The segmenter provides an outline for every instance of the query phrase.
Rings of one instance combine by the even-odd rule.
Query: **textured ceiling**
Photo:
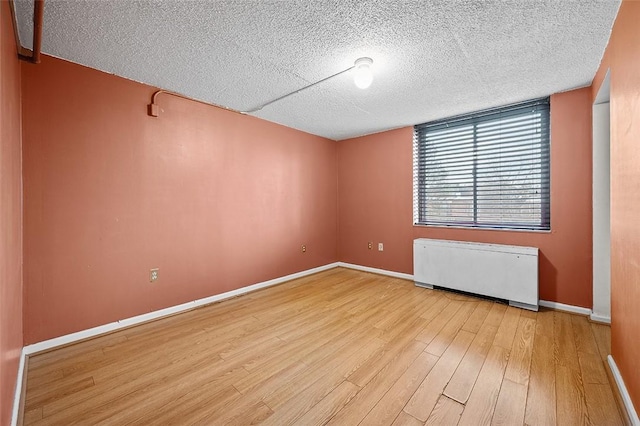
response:
[[[368,90],[357,89],[349,72],[268,106],[253,115],[314,134],[338,140],[542,96],[590,84],[607,43],[619,5],[619,0],[498,0],[494,1],[286,0],[189,1],[167,0],[134,1],[130,0],[47,0],[44,8],[43,53],[213,103],[239,110],[251,109],[353,65],[354,60],[364,55],[373,58],[374,82]],[[31,48],[33,0],[16,0],[21,45]]]

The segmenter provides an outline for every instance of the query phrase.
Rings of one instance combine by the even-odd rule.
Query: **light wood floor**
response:
[[[463,425],[499,424],[510,425],[614,425],[622,423],[605,370],[605,357],[609,353],[610,327],[589,323],[585,317],[547,310],[535,313],[452,293],[418,288],[407,281],[339,268],[157,321],[29,358],[24,424],[245,424],[418,425],[422,424]]]

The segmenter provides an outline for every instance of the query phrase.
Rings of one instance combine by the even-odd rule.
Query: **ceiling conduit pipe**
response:
[[[165,94],[177,97],[183,99],[203,104],[208,106],[212,106],[233,112],[244,114],[244,112],[239,111],[232,108],[216,104],[203,101],[196,99],[174,92],[166,90],[157,90],[152,94],[151,102],[148,106],[148,115],[154,117],[158,117],[160,112],[161,111],[156,99],[160,94]]]
[[[33,29],[33,47],[32,51],[21,47],[19,49],[20,51],[18,55],[20,59],[36,64],[40,63],[42,41],[42,37],[44,14],[44,0],[34,0]]]
[[[161,110],[156,100],[157,96],[163,93],[169,95],[196,102],[207,105],[213,106],[245,115],[255,113],[272,104],[308,89],[326,81],[348,72],[357,68],[361,62],[363,62],[369,65],[373,62],[371,58],[364,57],[356,60],[354,65],[347,68],[322,79],[290,92],[268,102],[264,103],[259,106],[249,110],[241,111],[228,107],[215,104],[188,97],[184,95],[166,90],[158,90],[152,94],[151,102],[148,106],[148,115],[154,117],[158,117]]]

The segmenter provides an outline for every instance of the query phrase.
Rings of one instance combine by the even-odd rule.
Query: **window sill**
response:
[[[499,228],[473,227],[468,227],[457,225],[427,225],[413,223],[413,228],[427,228],[448,229],[465,230],[488,231],[511,232],[529,233],[544,234],[550,234],[553,232],[550,230],[541,230],[521,229]]]

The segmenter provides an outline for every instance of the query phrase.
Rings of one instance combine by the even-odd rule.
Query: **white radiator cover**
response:
[[[416,285],[431,288],[437,286],[508,300],[511,305],[537,311],[539,298],[538,289],[538,248],[532,247],[477,243],[429,239],[415,239],[414,244],[414,278]]]

